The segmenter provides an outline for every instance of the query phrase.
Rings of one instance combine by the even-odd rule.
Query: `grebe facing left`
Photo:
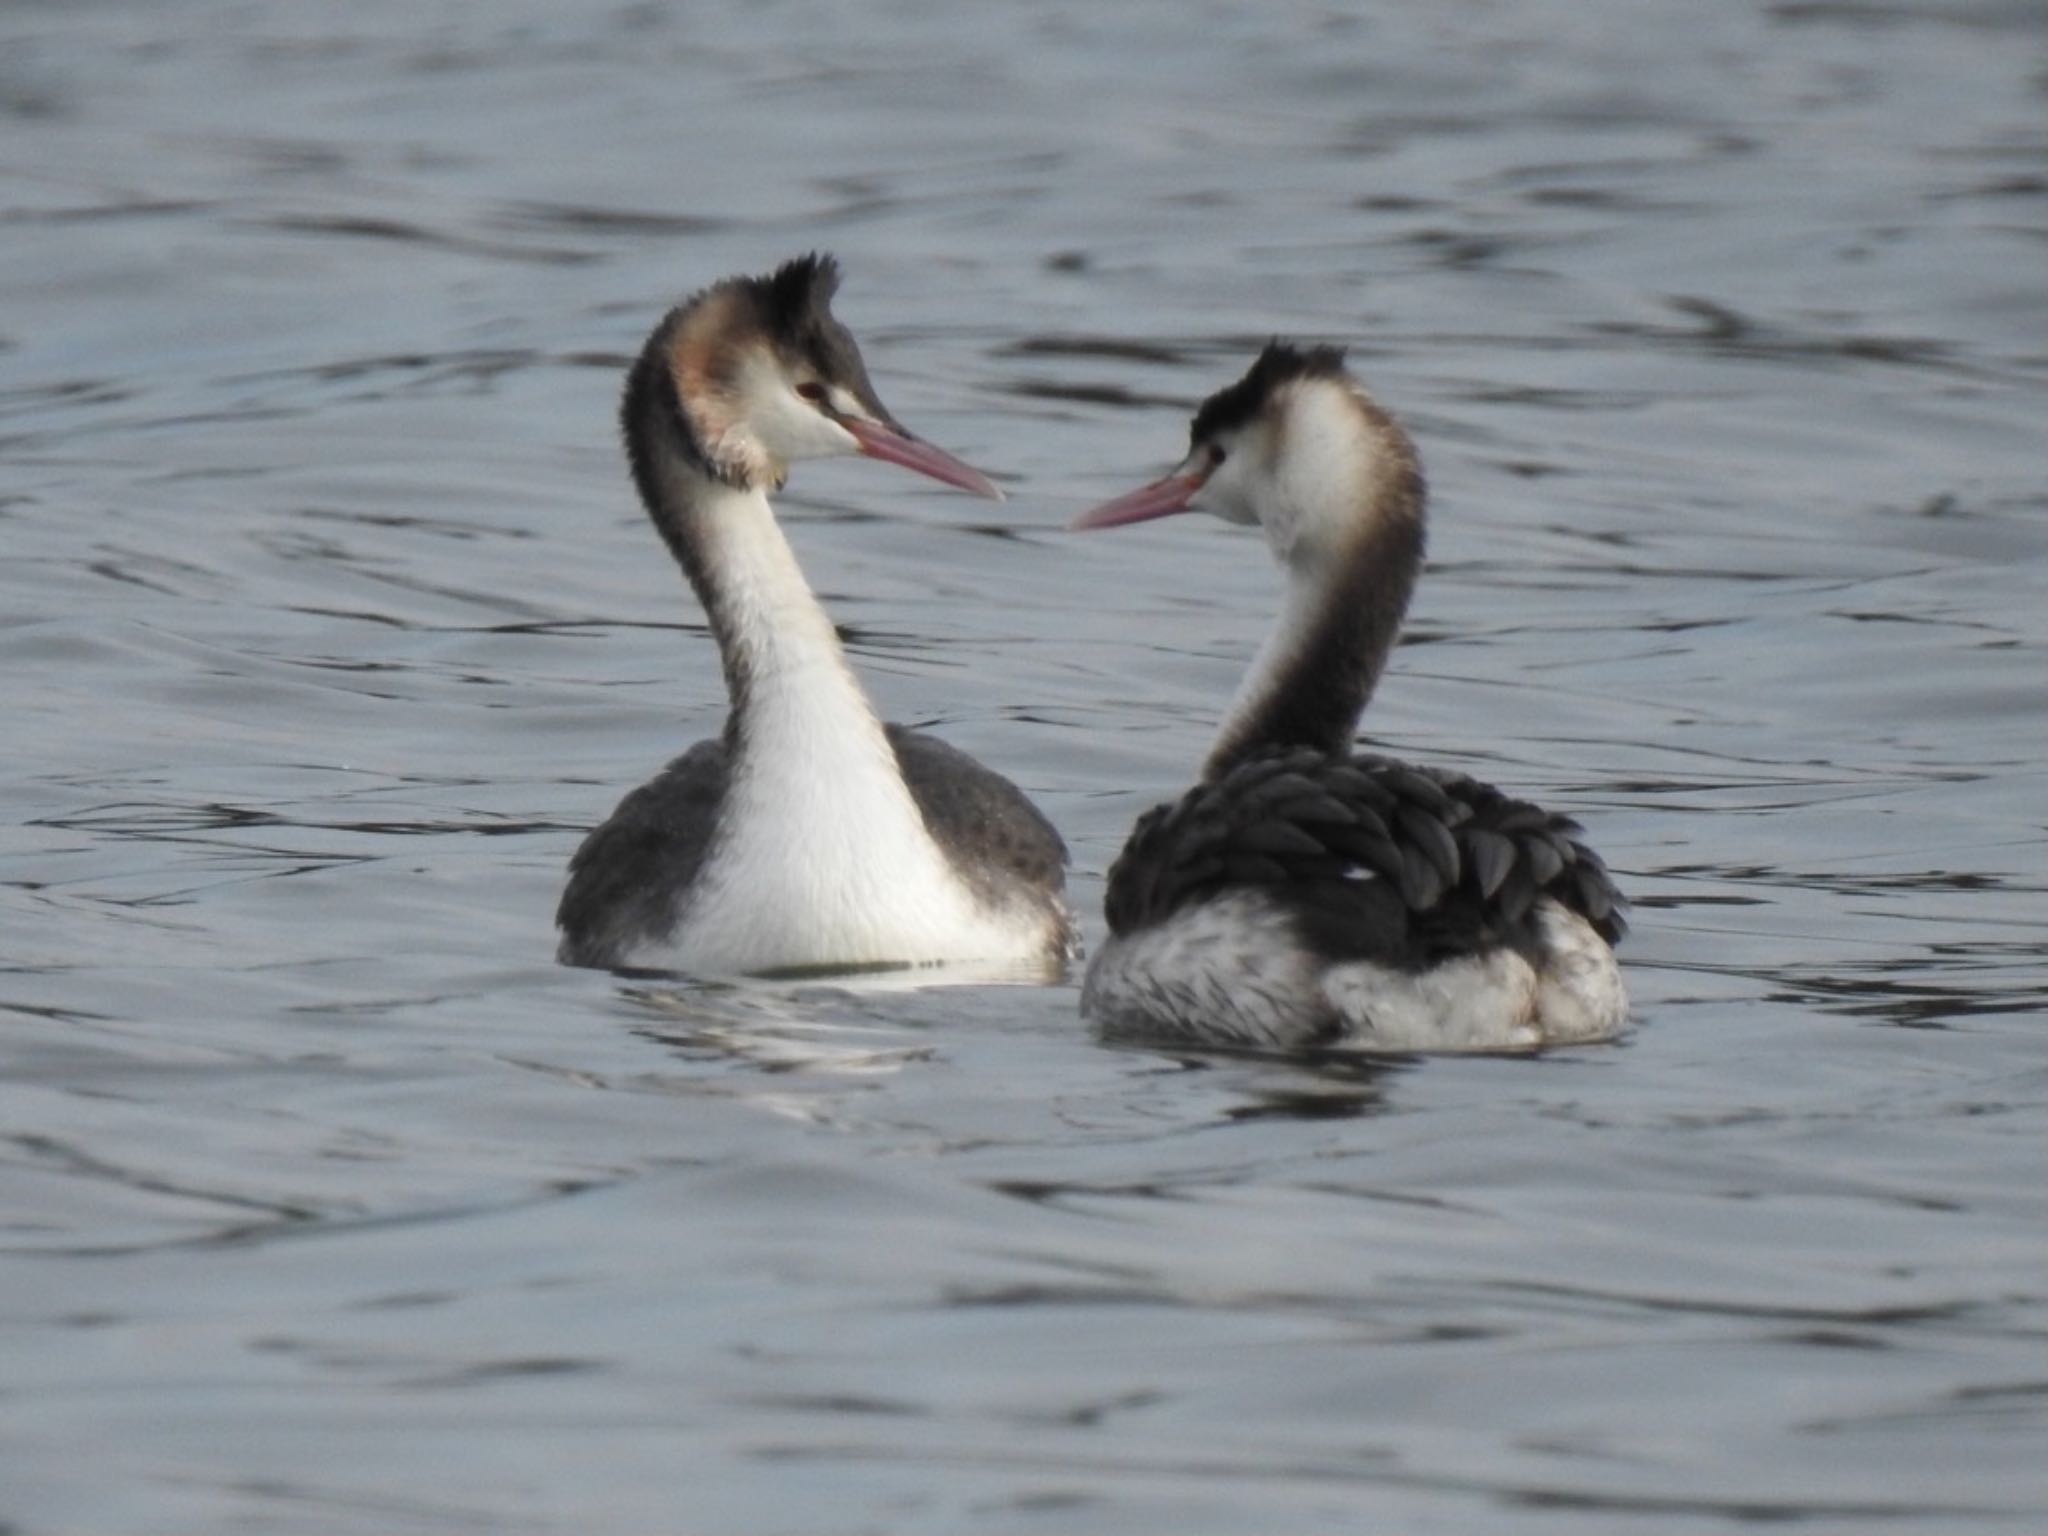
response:
[[[1408,434],[1350,378],[1339,351],[1275,345],[1195,414],[1188,457],[1169,476],[1083,515],[1074,526],[1097,529],[1195,509],[1261,528],[1288,581],[1281,619],[1241,687],[1194,789],[1142,817],[1110,873],[1106,904],[1111,936],[1086,973],[1083,1008],[1107,1035],[1195,1044],[1256,1047],[1334,1046],[1382,1051],[1511,1050],[1608,1038],[1624,1025],[1628,1004],[1612,946],[1624,930],[1619,894],[1575,823],[1459,774],[1354,751],[1353,732],[1394,643],[1423,559],[1425,486]]]
[[[834,627],[807,585],[768,501],[796,460],[861,453],[997,499],[1001,493],[976,470],[906,432],[877,399],[853,337],[829,310],[839,271],[829,256],[791,260],[769,276],[728,278],[671,311],[648,339],[626,382],[620,417],[634,481],[648,512],[704,608],[721,655],[730,708],[721,737],[699,743],[626,798],[576,851],[557,915],[564,964],[725,974],[957,961],[1050,965],[1071,953],[1074,929],[1063,893],[1066,852],[1058,835],[1015,785],[941,740],[879,721],[847,662]]]

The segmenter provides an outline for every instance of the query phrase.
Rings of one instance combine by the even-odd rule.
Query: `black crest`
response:
[[[871,412],[886,421],[894,421],[875,394],[858,347],[848,329],[833,316],[830,305],[840,281],[840,266],[831,254],[813,253],[787,261],[766,277],[742,279],[754,302],[759,327],[786,359],[805,365],[821,379],[848,389]]]
[[[1191,444],[1197,445],[1243,426],[1255,418],[1282,385],[1308,378],[1345,378],[1345,354],[1341,348],[1326,346],[1301,348],[1276,340],[1269,343],[1241,379],[1210,396],[1197,410],[1191,426]]]
[[[748,280],[761,306],[763,321],[778,335],[794,337],[837,325],[830,312],[830,302],[839,287],[840,267],[832,255],[814,252],[785,262],[768,276]]]

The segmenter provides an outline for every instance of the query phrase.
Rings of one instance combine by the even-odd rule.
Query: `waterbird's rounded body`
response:
[[[646,509],[704,607],[719,649],[731,707],[720,738],[700,742],[627,797],[576,851],[557,915],[565,964],[725,974],[954,962],[1054,966],[1072,951],[1074,930],[1063,892],[1066,852],[1056,832],[1014,784],[936,738],[880,721],[847,662],[835,628],[807,584],[768,500],[795,460],[857,453],[898,464],[967,490],[1001,496],[980,472],[905,431],[878,401],[853,338],[829,311],[838,271],[829,257],[803,257],[764,277],[728,278],[668,313],[628,374],[620,416],[634,480]]]
[[[1111,936],[1088,967],[1083,1009],[1110,1035],[1196,1044],[1255,1047],[1338,1046],[1385,1051],[1512,1050],[1609,1038],[1626,1023],[1627,999],[1612,947],[1623,931],[1622,899],[1575,823],[1461,774],[1354,750],[1354,730],[1394,644],[1423,559],[1426,488],[1412,440],[1349,376],[1337,351],[1272,345],[1241,380],[1208,399],[1194,417],[1190,454],[1169,476],[1083,515],[1076,527],[1108,527],[1195,509],[1260,528],[1289,582],[1280,620],[1230,707],[1197,785],[1141,819],[1111,871],[1106,906]]]

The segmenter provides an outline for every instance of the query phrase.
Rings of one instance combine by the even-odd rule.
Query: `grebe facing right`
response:
[[[1270,345],[1241,380],[1209,398],[1193,418],[1189,456],[1168,476],[1081,516],[1076,528],[1103,528],[1195,509],[1261,528],[1289,583],[1280,621],[1242,685],[1194,789],[1142,817],[1110,873],[1106,905],[1111,934],[1085,975],[1083,1009],[1108,1036],[1177,1043],[1249,1047],[1334,1046],[1383,1051],[1514,1050],[1608,1038],[1626,1023],[1627,999],[1612,947],[1624,931],[1621,897],[1575,823],[1459,774],[1353,750],[1353,732],[1394,643],[1423,559],[1425,486],[1413,441],[1345,372],[1341,351]]]
[[[769,501],[795,460],[862,453],[999,499],[986,477],[902,428],[876,398],[854,340],[829,310],[839,271],[829,256],[791,260],[769,276],[728,278],[671,311],[649,337],[627,380],[620,416],[634,480],[647,510],[705,609],[720,652],[731,707],[721,737],[699,743],[623,801],[575,852],[558,912],[561,961],[574,965],[732,974],[967,961],[1040,975],[1070,954],[1074,932],[1063,892],[1066,852],[1058,835],[1015,785],[938,739],[878,720],[780,529]]]

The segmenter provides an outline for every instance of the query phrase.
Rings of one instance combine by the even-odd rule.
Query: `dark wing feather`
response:
[[[1460,931],[1480,934],[1495,925],[1522,923],[1538,896],[1547,896],[1585,918],[1609,945],[1618,942],[1626,931],[1625,902],[1597,854],[1581,840],[1582,829],[1573,818],[1509,796],[1492,786],[1447,770],[1430,770],[1449,797],[1464,807],[1464,817],[1454,831],[1470,875],[1447,907],[1443,934],[1454,948],[1466,943]]]
[[[1520,939],[1535,899],[1545,894],[1584,916],[1611,943],[1623,932],[1620,897],[1597,857],[1577,839],[1577,824],[1454,772],[1419,768],[1382,757],[1284,749],[1252,756],[1141,819],[1110,873],[1106,905],[1111,931],[1119,935],[1161,921],[1182,907],[1232,887],[1263,887],[1300,922],[1305,940],[1335,958],[1366,958],[1417,966],[1457,953]]]
[[[1485,827],[1475,827],[1466,834],[1464,844],[1471,870],[1481,898],[1491,898],[1499,890],[1516,858],[1515,845],[1506,837]]]
[[[885,728],[900,769],[931,834],[956,870],[971,883],[988,884],[990,874],[1056,899],[1063,887],[1068,854],[1060,835],[1015,784],[944,741],[892,723]]]
[[[606,821],[588,834],[571,859],[569,878],[555,917],[562,934],[560,957],[565,964],[602,967],[619,964],[637,942],[666,938],[675,928],[681,898],[696,876],[713,837],[728,781],[729,763],[724,742],[714,739],[697,743],[653,779],[628,793]]]

